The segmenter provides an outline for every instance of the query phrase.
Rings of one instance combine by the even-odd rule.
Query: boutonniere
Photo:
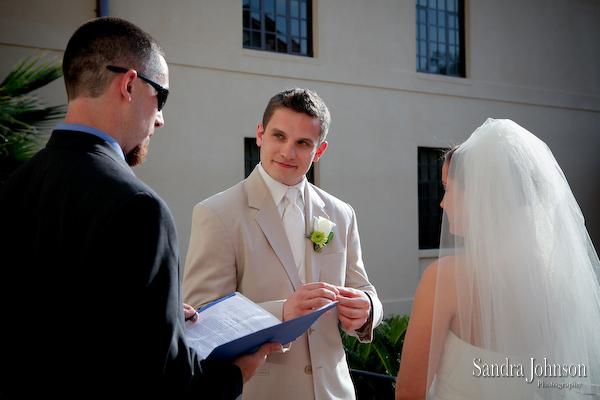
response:
[[[325,218],[321,217],[313,217],[313,230],[310,235],[306,236],[314,243],[314,251],[321,252],[324,246],[332,240],[334,235],[332,231],[333,228],[336,224],[329,220]]]

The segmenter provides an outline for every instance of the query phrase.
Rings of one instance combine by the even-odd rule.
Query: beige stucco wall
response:
[[[153,135],[149,160],[134,171],[168,202],[178,226],[182,259],[187,251],[193,204],[244,179],[243,137],[253,137],[269,97],[286,87],[299,86],[317,90],[328,105],[333,116],[328,148],[317,169],[317,184],[353,205],[357,212],[367,269],[384,302],[386,313],[408,312],[421,273],[431,259],[431,252],[419,252],[417,217],[417,146],[438,147],[461,142],[488,117],[512,118],[547,142],[562,166],[585,215],[596,245],[600,240],[600,183],[596,176],[600,170],[600,80],[599,71],[600,3],[596,0],[467,0],[467,80],[415,73],[415,13],[413,0],[314,0],[315,58],[306,58],[242,49],[242,1],[182,0],[110,1],[110,15],[125,17],[153,34],[164,47],[171,69],[171,94],[164,113],[167,124]],[[4,75],[17,60],[41,49],[59,58],[71,34],[84,21],[95,16],[95,1],[0,0],[0,77]],[[66,102],[62,81],[40,91],[52,103]]]

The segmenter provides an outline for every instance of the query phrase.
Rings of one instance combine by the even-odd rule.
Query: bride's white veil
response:
[[[599,394],[600,374],[600,315],[599,260],[586,229],[584,218],[561,169],[546,144],[513,121],[489,119],[451,154],[448,173],[448,190],[445,198],[433,324],[428,380],[432,382],[438,362],[432,358],[441,354],[446,338],[435,334],[446,320],[442,314],[449,306],[440,302],[453,302],[456,311],[453,322],[458,338],[473,346],[478,359],[463,367],[466,381],[477,379],[495,380],[494,387],[516,390],[515,398],[591,398],[580,393]],[[495,360],[492,353],[511,364],[523,364],[522,377],[515,368],[510,376],[503,376],[501,368],[494,370],[486,361]],[[487,393],[488,397],[499,398],[497,393]],[[533,380],[531,367],[534,358]]]

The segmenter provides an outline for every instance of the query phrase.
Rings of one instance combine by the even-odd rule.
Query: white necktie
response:
[[[306,243],[305,232],[305,226],[303,213],[297,204],[296,199],[299,193],[299,188],[289,188],[286,193],[287,204],[283,214],[283,224],[289,241],[291,246],[295,262],[298,269],[301,281],[305,281],[303,268],[301,268],[304,256]]]

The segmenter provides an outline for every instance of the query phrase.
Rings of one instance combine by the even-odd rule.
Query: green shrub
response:
[[[342,339],[346,353],[348,362],[359,400],[376,399],[393,399],[395,387],[395,379],[398,374],[403,343],[409,320],[409,315],[396,315],[385,319],[374,330],[373,342],[366,344],[362,344],[354,337],[348,335],[342,331]]]

